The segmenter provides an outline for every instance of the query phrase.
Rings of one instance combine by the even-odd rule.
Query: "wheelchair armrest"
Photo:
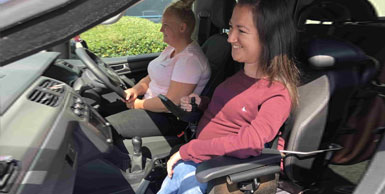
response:
[[[223,156],[214,158],[210,160],[203,162],[197,167],[196,174],[197,180],[201,182],[207,182],[214,179],[222,177],[235,175],[238,177],[242,176],[242,180],[249,176],[250,179],[255,178],[254,176],[259,173],[261,175],[273,174],[280,171],[281,154],[278,150],[270,149],[264,149],[260,155],[255,157],[244,159],[240,159],[232,157]],[[235,179],[231,181],[237,182]],[[253,173],[249,172],[253,171]]]

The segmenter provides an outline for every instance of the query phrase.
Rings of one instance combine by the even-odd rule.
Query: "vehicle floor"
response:
[[[318,182],[316,186],[312,189],[303,193],[310,194],[349,194],[353,193],[355,188],[359,183],[365,172],[367,168],[369,161],[364,161],[359,163],[351,165],[329,165],[321,181]]]
[[[111,165],[105,160],[95,160],[81,166],[77,170],[77,174],[73,194],[85,194],[83,193],[92,194],[120,193],[134,193],[134,191],[128,183],[121,171],[121,170]]]
[[[140,184],[132,178],[128,177],[126,173],[118,168],[108,161],[103,159],[99,159],[86,163],[88,164],[83,165],[77,169],[77,175],[74,189],[73,194],[107,194],[111,193],[118,194],[122,193],[129,194],[135,193]],[[161,184],[167,173],[165,168],[156,167],[150,174],[146,179],[150,184],[146,192],[138,192],[149,194],[156,193],[160,188]]]

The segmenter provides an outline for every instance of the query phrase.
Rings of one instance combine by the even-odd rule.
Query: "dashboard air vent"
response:
[[[59,96],[52,94],[36,89],[32,92],[32,93],[28,98],[29,100],[43,104],[54,107],[58,105],[59,100]]]
[[[40,87],[48,89],[55,92],[62,93],[64,92],[64,84],[60,83],[56,81],[50,80],[46,79],[48,80],[45,80],[39,85]]]
[[[58,106],[61,100],[61,94],[63,94],[65,89],[65,85],[59,82],[53,80],[45,79],[47,80],[43,80],[40,84],[28,97],[29,100],[46,105],[53,107],[54,107]]]

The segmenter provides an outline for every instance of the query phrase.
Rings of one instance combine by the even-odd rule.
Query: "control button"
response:
[[[78,104],[84,104],[84,103],[81,98],[76,98],[75,103]]]
[[[80,109],[80,110],[85,108],[85,106],[81,104],[76,103],[74,106],[74,109]]]
[[[76,115],[81,116],[82,116],[82,111],[78,109],[74,109],[74,111],[73,111]]]

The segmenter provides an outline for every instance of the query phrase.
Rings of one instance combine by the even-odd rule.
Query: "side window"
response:
[[[80,38],[86,41],[88,48],[97,55],[101,57],[117,57],[124,56],[145,54],[161,52],[167,45],[163,42],[163,37],[160,31],[162,13],[166,6],[170,4],[172,0],[144,0],[127,9],[124,15],[116,23],[107,25],[99,25],[81,34],[80,33]]]

